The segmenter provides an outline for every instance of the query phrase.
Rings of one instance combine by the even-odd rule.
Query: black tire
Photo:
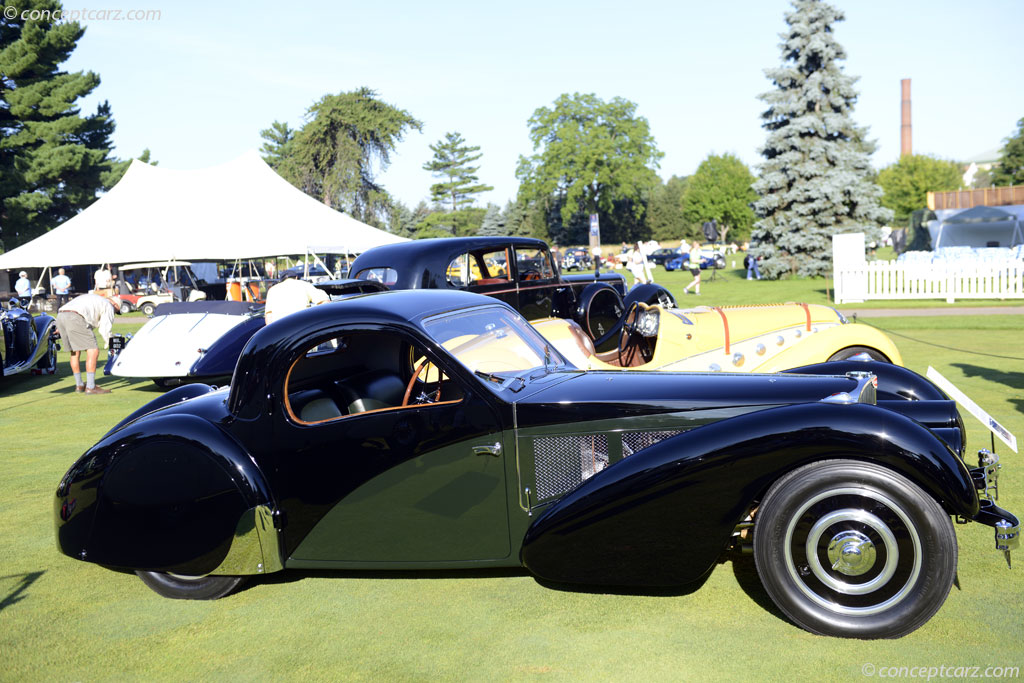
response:
[[[56,342],[51,335],[48,341],[47,352],[37,363],[35,367],[45,374],[55,374],[57,365],[57,353]]]
[[[221,598],[227,595],[237,588],[246,578],[242,576],[212,576],[190,577],[160,572],[142,571],[135,571],[140,579],[150,588],[158,594],[164,597],[174,599],[213,600]]]
[[[179,378],[153,378],[153,383],[161,389],[166,390],[182,385],[183,383]]]
[[[944,603],[957,572],[957,540],[949,515],[928,495],[905,477],[873,463],[843,460],[826,460],[798,468],[775,483],[762,501],[755,516],[754,555],[759,576],[770,597],[793,622],[812,633],[849,638],[896,638],[910,633],[928,621]],[[807,548],[812,546],[817,551],[808,556]]]
[[[857,346],[852,346],[840,350],[828,358],[828,362],[835,361],[848,360],[860,354],[866,354],[870,356],[871,360],[891,363],[890,359],[878,350],[869,347]]]
[[[143,314],[148,317],[152,317],[155,310],[154,304],[150,302],[145,302],[140,308]]]

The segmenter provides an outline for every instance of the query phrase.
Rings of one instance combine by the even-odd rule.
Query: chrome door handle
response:
[[[473,446],[473,451],[475,455],[491,455],[495,457],[499,457],[502,451],[502,447],[500,442],[496,442],[493,444]]]

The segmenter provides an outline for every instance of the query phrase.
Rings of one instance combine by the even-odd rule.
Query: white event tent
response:
[[[197,170],[172,170],[134,160],[122,179],[109,191],[82,212],[37,239],[0,255],[0,269],[167,260],[233,260],[305,253],[310,245],[333,245],[354,255],[375,246],[406,240],[378,229],[324,205],[291,185],[270,168],[254,150],[224,164]]]

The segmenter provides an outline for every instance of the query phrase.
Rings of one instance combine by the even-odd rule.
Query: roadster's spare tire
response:
[[[763,585],[777,606],[798,625],[816,634],[857,638],[896,638],[911,632],[929,620],[945,601],[955,576],[957,564],[957,541],[950,517],[931,497],[905,477],[873,463],[845,460],[827,460],[807,465],[784,476],[770,488],[755,514],[754,557]]]
[[[160,572],[144,571],[135,572],[143,582],[162,597],[175,599],[212,600],[226,596],[241,584],[246,577],[240,576],[208,576],[192,577]]]

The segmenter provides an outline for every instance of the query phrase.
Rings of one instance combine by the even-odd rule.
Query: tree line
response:
[[[766,106],[761,118],[766,137],[757,176],[734,154],[709,154],[691,176],[659,178],[662,153],[637,104],[618,96],[607,100],[585,93],[562,94],[551,105],[538,107],[526,123],[533,151],[519,157],[515,171],[520,188],[507,204],[478,206],[480,195],[493,189],[478,177],[483,151],[452,130],[430,146],[432,156],[422,166],[434,181],[425,200],[410,208],[391,195],[379,180],[406,134],[423,130],[423,123],[407,110],[385,101],[370,87],[325,96],[309,107],[298,130],[277,120],[261,132],[263,159],[290,183],[326,205],[393,233],[415,238],[460,235],[533,235],[561,245],[588,243],[589,216],[598,214],[603,243],[701,239],[700,224],[714,218],[734,242],[750,241],[767,277],[826,275],[830,267],[831,235],[861,230],[874,239],[884,224],[904,225],[923,206],[925,192],[956,189],[962,184],[960,163],[922,155],[904,157],[878,172],[869,165],[875,144],[853,118],[856,79],[841,69],[846,53],[836,39],[833,26],[844,19],[841,11],[822,0],[794,0],[782,37],[780,65],[765,71],[773,87],[758,97]],[[130,162],[114,157],[110,140],[115,125],[110,105],[104,101],[93,114],[83,115],[75,103],[100,85],[94,72],[63,73],[60,69],[85,31],[79,24],[1,18],[0,23],[0,249],[16,247],[69,219],[118,181]],[[974,183],[1024,183],[1024,122],[1022,118],[1015,133],[1006,139],[1000,166],[977,175]],[[26,8],[60,9],[55,0],[25,0]],[[151,163],[148,149],[138,158]]]

